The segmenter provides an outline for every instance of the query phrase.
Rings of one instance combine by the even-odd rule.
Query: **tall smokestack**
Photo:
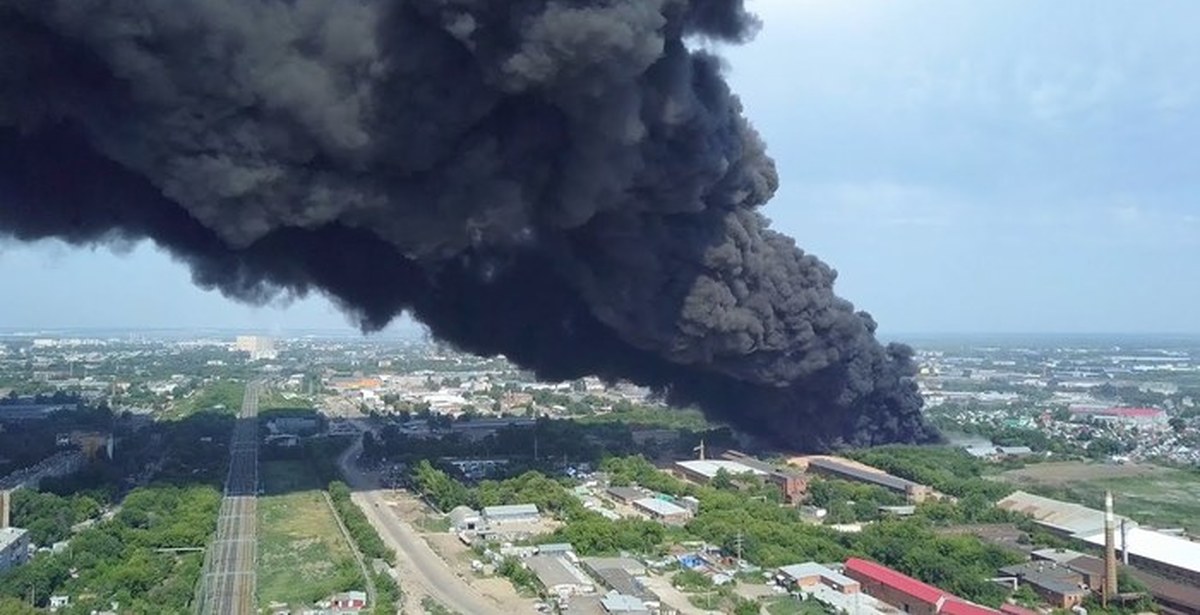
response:
[[[1115,525],[1113,509],[1113,499],[1110,491],[1106,491],[1105,498],[1105,567],[1103,591],[1102,597],[1104,605],[1107,609],[1108,602],[1117,595],[1117,563],[1115,551]]]
[[[0,490],[0,529],[4,529],[10,527],[11,521],[11,515],[10,510],[11,506],[10,501],[10,491],[6,490]]]

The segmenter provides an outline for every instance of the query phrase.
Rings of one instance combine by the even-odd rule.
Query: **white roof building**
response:
[[[1195,582],[1200,581],[1200,544],[1180,537],[1138,527],[1126,529],[1124,543],[1132,562],[1146,567],[1156,568],[1175,576],[1191,579]],[[1103,548],[1105,543],[1104,531],[1077,536],[1085,542]],[[1123,543],[1119,530],[1115,539],[1119,549]]]
[[[721,469],[732,475],[737,475],[749,473],[758,476],[766,475],[765,472],[736,461],[716,459],[718,460],[690,460],[677,462],[677,466],[712,480]]]
[[[691,517],[691,511],[667,501],[655,498],[647,497],[635,500],[632,504],[637,509],[647,513],[657,519],[675,519]]]

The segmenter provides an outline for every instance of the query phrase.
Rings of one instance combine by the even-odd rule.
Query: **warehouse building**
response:
[[[1139,527],[1136,522],[1117,514],[1116,521],[1120,529],[1116,534],[1116,548],[1121,558],[1143,569],[1183,583],[1200,586],[1200,544],[1181,537]],[[1029,515],[1040,525],[1060,535],[1100,549],[1104,548],[1104,511],[1017,491],[996,503],[999,508]]]
[[[699,484],[705,484],[715,478],[719,472],[723,471],[732,476],[736,476],[749,474],[758,477],[766,476],[765,472],[736,461],[717,459],[702,459],[676,462],[675,469],[683,478]]]
[[[514,505],[488,506],[483,508],[483,518],[489,526],[516,523],[536,523],[540,521],[540,514],[536,505],[532,504],[518,504]]]
[[[800,466],[810,473],[838,479],[875,485],[905,495],[909,503],[921,503],[934,495],[931,487],[892,475],[867,465],[838,457],[826,456],[809,456],[793,459],[789,463]]]
[[[667,501],[655,498],[645,497],[631,502],[634,508],[656,520],[668,525],[682,525],[692,518],[692,513],[686,509]]]
[[[1066,566],[1060,566],[1052,562],[1032,561],[1002,568],[1000,572],[1005,575],[1017,578],[1021,584],[1028,586],[1048,604],[1057,609],[1070,609],[1082,603],[1091,592],[1085,588],[1084,576]]]
[[[856,558],[846,560],[844,571],[845,576],[858,582],[862,592],[894,606],[911,615],[936,615],[944,604],[946,594],[941,590],[876,563]]]
[[[643,490],[632,486],[616,486],[606,489],[606,495],[620,503],[629,504],[636,500],[646,497],[647,493]]]
[[[1127,528],[1117,540],[1118,550],[1128,553],[1128,561],[1138,567],[1187,584],[1200,585],[1200,544],[1181,537],[1137,527]],[[1090,545],[1103,548],[1104,544],[1104,531],[1077,536],[1077,538]]]
[[[807,589],[819,584],[824,585],[842,594],[849,594],[858,593],[861,587],[859,582],[845,575],[825,566],[812,562],[790,565],[779,568],[776,577],[785,588],[792,589]]]
[[[563,557],[542,555],[535,555],[526,560],[527,566],[535,575],[548,593],[564,599],[575,595],[595,593],[596,589],[594,582],[580,568]]]
[[[861,592],[893,606],[910,615],[998,615],[998,611],[975,604],[877,563],[857,558],[851,558],[846,561],[843,573],[860,584]]]
[[[764,473],[765,480],[779,489],[785,502],[791,504],[799,503],[807,493],[808,479],[803,473],[791,468],[780,468],[738,451],[727,451],[722,455],[724,459],[737,462]]]

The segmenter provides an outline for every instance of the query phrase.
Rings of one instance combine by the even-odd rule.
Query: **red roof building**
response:
[[[942,615],[996,615],[1000,611],[972,603],[957,597],[948,595],[940,611]]]
[[[999,611],[963,600],[937,587],[927,584],[880,564],[859,558],[850,558],[845,563],[843,574],[859,582],[862,592],[898,608],[911,615],[998,615]]]
[[[913,615],[935,615],[941,607],[946,597],[946,592],[877,563],[857,558],[850,558],[845,563],[844,574],[858,581],[863,592]]]
[[[1099,417],[1103,417],[1127,423],[1148,424],[1164,423],[1167,419],[1165,411],[1156,408],[1138,407],[1113,407],[1105,408],[1101,407],[1077,406],[1069,409],[1073,414]]]

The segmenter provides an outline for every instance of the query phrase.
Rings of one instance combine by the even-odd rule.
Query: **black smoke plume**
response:
[[[338,302],[365,330],[377,329],[407,309],[441,338],[476,354],[503,354],[549,380],[592,375],[649,385],[677,404],[697,404],[716,417],[789,447],[818,448],[928,439],[908,348],[877,343],[872,319],[832,293],[836,272],[769,226],[757,210],[777,189],[776,169],[722,77],[718,58],[686,46],[688,41],[745,41],[758,25],[739,0],[0,0],[0,232],[24,240],[53,237],[80,244],[150,238],[190,266],[196,283],[247,302],[318,291]]]

